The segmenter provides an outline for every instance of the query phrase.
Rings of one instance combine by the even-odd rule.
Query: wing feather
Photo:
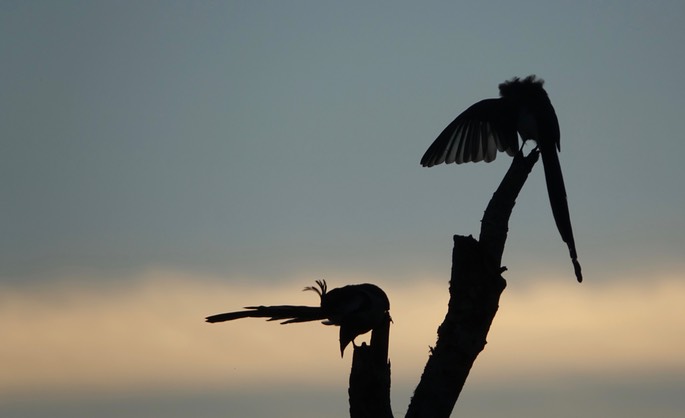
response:
[[[503,151],[513,156],[518,149],[518,136],[516,130],[516,112],[514,104],[508,98],[496,98],[483,100],[471,106],[454,119],[442,132],[428,149],[421,160],[421,165],[428,167],[444,163],[457,163],[485,161],[489,162],[495,159],[497,151]]]

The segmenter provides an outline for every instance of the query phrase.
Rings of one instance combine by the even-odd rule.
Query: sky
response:
[[[685,409],[685,279],[685,207],[682,122],[685,117],[683,5],[682,1],[412,2],[252,1],[200,2],[0,1],[0,194],[0,328],[4,333],[0,352],[0,415],[16,417],[214,417],[223,416],[346,417],[350,351],[340,360],[336,329],[318,324],[279,325],[256,320],[217,325],[204,324],[203,316],[255,304],[317,304],[316,295],[299,291],[322,277],[333,287],[369,281],[383,287],[391,301],[392,408],[396,416],[403,416],[446,311],[452,235],[477,235],[482,212],[510,163],[505,153],[491,163],[420,167],[421,154],[456,115],[474,102],[498,95],[497,84],[512,77],[536,74],[543,79],[561,124],[561,160],[584,283],[579,285],[550,213],[541,166],[535,167],[514,207],[503,261],[507,285],[485,349],[476,362],[453,416],[679,417]]]

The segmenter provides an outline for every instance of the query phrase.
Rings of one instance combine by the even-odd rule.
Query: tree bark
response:
[[[447,418],[451,413],[476,357],[485,347],[487,334],[498,308],[499,298],[507,283],[500,274],[507,269],[500,267],[508,230],[508,222],[516,199],[539,155],[536,150],[525,157],[519,152],[487,207],[481,223],[480,243],[473,238],[455,235],[452,257],[452,268],[449,291],[450,299],[446,316],[438,331],[438,339],[432,351],[408,409],[406,417]]]
[[[354,346],[352,368],[349,383],[349,393],[350,414],[351,418],[393,418],[390,400],[390,363],[388,359],[389,331],[391,319],[388,313],[380,326],[372,330],[371,340],[369,345]]]

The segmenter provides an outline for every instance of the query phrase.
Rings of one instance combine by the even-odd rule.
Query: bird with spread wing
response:
[[[541,154],[549,198],[555,223],[563,240],[568,247],[578,282],[582,281],[581,267],[578,260],[570,218],[565,187],[558,155],[560,148],[560,131],[557,116],[546,91],[543,87],[543,81],[532,75],[522,79],[516,77],[499,85],[500,97],[482,100],[469,107],[447,126],[427,150],[421,160],[421,166],[430,167],[443,163],[490,162],[496,158],[497,152],[505,152],[512,157],[519,149],[518,138],[519,134],[523,141],[534,140]]]

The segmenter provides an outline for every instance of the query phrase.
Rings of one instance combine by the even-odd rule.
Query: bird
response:
[[[421,166],[430,167],[443,163],[490,162],[494,160],[498,152],[504,152],[513,157],[519,149],[518,136],[522,138],[521,150],[526,140],[533,140],[542,157],[548,194],[555,223],[563,241],[567,244],[578,283],[583,281],[581,266],[578,259],[569,212],[565,187],[558,155],[560,148],[560,131],[556,112],[543,85],[544,81],[533,74],[522,79],[517,76],[498,85],[500,97],[482,100],[472,105],[456,117],[442,132],[429,147],[421,159]]]
[[[390,308],[388,297],[380,287],[368,283],[348,285],[342,287],[329,290],[325,280],[315,280],[316,286],[307,286],[302,291],[312,291],[318,294],[320,298],[320,306],[298,306],[288,305],[266,306],[252,306],[244,307],[245,310],[212,315],[205,318],[207,323],[215,323],[244,318],[268,318],[268,321],[284,321],[280,324],[287,324],[322,320],[322,324],[340,326],[339,334],[340,352],[342,358],[345,348],[358,336],[366,333],[381,325]]]

